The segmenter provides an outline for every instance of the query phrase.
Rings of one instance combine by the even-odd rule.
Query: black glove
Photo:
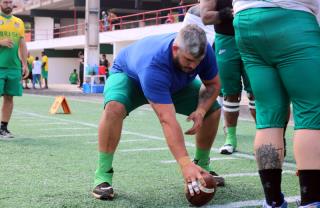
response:
[[[223,9],[219,11],[219,19],[222,21],[220,22],[230,21],[228,20],[233,20],[233,13],[232,8],[228,7],[227,7],[223,8]]]

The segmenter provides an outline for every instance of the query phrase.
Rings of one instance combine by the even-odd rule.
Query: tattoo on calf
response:
[[[279,153],[279,149],[281,153],[283,150],[282,148],[278,149],[273,145],[271,144],[263,144],[265,145],[261,145],[256,151],[256,158],[258,165],[259,170],[270,169],[280,169],[282,168],[282,164],[281,157]]]

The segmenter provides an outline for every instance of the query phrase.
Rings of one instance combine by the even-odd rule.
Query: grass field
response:
[[[91,193],[93,182],[93,178],[97,160],[97,126],[102,110],[101,102],[87,100],[89,98],[67,99],[72,111],[71,115],[58,114],[53,116],[48,114],[49,109],[55,97],[49,97],[26,95],[15,100],[15,108],[9,128],[16,137],[13,141],[0,141],[0,208],[61,207],[74,207],[189,207],[183,192],[183,182],[178,166],[173,160],[164,140],[161,128],[153,112],[145,106],[136,110],[125,120],[124,129],[120,144],[114,159],[114,167],[115,173],[113,183],[117,195],[114,201],[101,201],[93,199]],[[239,144],[238,153],[231,156],[224,156],[217,153],[217,149],[222,145],[224,141],[222,128],[220,127],[211,156],[214,170],[226,178],[226,187],[218,189],[215,198],[207,207],[259,207],[263,198],[263,194],[252,153],[253,139],[255,131],[254,124],[248,121],[240,121],[238,126]],[[282,184],[284,193],[290,203],[290,207],[296,207],[294,202],[299,193],[298,184],[298,179],[295,175],[295,170],[292,152],[292,141],[288,139],[288,154],[285,165]],[[193,156],[194,150],[194,138],[187,136],[186,140],[189,153]],[[185,117],[179,115],[179,119],[184,130],[192,124],[185,122]],[[292,138],[292,127],[287,132],[288,138]]]

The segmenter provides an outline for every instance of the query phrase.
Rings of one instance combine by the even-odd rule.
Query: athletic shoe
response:
[[[214,178],[216,182],[216,185],[221,187],[225,186],[225,180],[221,175],[220,177],[217,173],[213,171],[209,171],[209,172]]]
[[[286,200],[284,200],[284,196],[282,193],[283,201],[283,202],[281,206],[275,206],[276,203],[272,202],[274,203],[270,206],[265,200],[262,206],[262,208],[287,208],[288,206],[288,204]]]
[[[230,144],[226,144],[222,146],[219,151],[220,151],[220,154],[224,154],[229,155],[233,153],[234,151],[235,153],[235,148]]]
[[[109,183],[105,182],[104,182],[95,187],[93,191],[92,192],[93,196],[97,199],[104,200],[112,200],[114,197],[114,192],[112,187]]]
[[[320,208],[320,202],[316,202],[303,206],[299,206],[299,208]]]
[[[14,137],[10,131],[6,129],[5,130],[1,129],[0,130],[0,138],[5,139],[7,139],[14,138]]]

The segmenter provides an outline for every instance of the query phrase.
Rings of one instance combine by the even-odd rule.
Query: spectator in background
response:
[[[108,31],[109,25],[108,14],[104,11],[102,11],[102,19],[103,27],[103,31]]]
[[[140,20],[139,23],[139,27],[143,27],[147,25],[146,24],[144,20]]]
[[[168,12],[167,18],[165,22],[166,24],[170,24],[175,22],[175,20],[174,15],[170,12],[169,14]]]
[[[69,80],[70,84],[77,84],[78,82],[78,74],[76,69],[74,69],[73,72],[72,71],[69,77]]]
[[[80,51],[78,54],[79,60],[80,58],[79,62],[80,60],[79,69],[79,88],[82,88],[84,77],[84,57],[83,52]]]
[[[32,66],[34,59],[34,57],[28,53],[27,63],[28,67],[29,73],[28,77],[25,79],[25,87],[23,88],[28,89],[29,89],[28,84],[29,78],[32,82]]]
[[[120,29],[120,27],[119,22],[120,24],[120,19],[118,19],[118,17],[115,12],[114,9],[110,9],[108,12],[108,18],[111,24],[112,29],[116,30]]]
[[[187,9],[185,8],[179,8],[178,11],[179,17],[178,15],[178,20],[179,22],[183,22],[185,15],[187,11]],[[180,0],[179,5],[180,6],[185,6],[186,4],[185,0]]]
[[[36,57],[34,61],[33,60],[32,69],[32,74],[33,78],[32,79],[33,89],[35,89],[35,85],[37,81],[38,82],[41,90],[42,86],[41,81],[40,79],[42,70],[42,63],[39,59],[39,57]]]
[[[41,52],[42,60],[42,69],[41,73],[42,77],[43,78],[45,83],[45,87],[44,88],[48,89],[48,58],[44,51]]]
[[[108,69],[110,65],[109,61],[107,59],[105,54],[102,54],[102,57],[100,61],[100,66],[104,66],[105,68],[105,76],[107,79],[109,75],[108,70]],[[100,79],[100,81],[104,82],[103,81],[105,80]]]

